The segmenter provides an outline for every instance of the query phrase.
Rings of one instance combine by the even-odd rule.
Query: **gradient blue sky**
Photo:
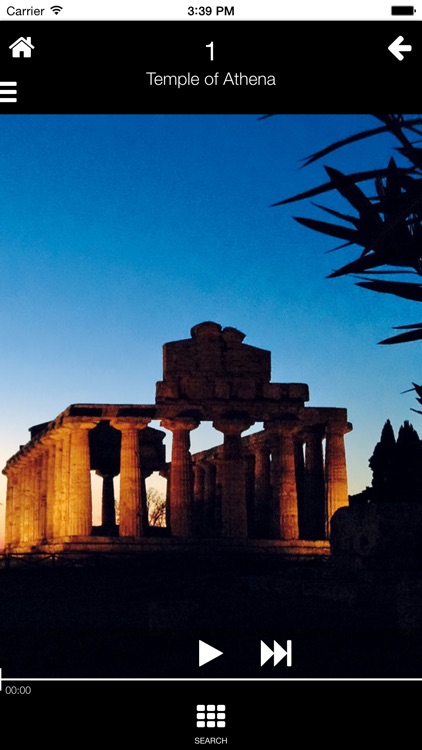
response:
[[[406,418],[422,433],[422,418],[409,410],[416,405],[413,394],[401,395],[401,391],[421,380],[420,343],[383,347],[376,342],[392,333],[392,326],[420,321],[417,304],[354,287],[352,278],[326,279],[328,272],[357,256],[356,248],[327,253],[337,242],[298,225],[292,215],[325,217],[307,202],[273,209],[268,205],[326,180],[321,163],[299,170],[299,159],[343,136],[376,123],[370,115],[287,115],[259,121],[257,116],[5,116],[0,119],[2,170],[0,205],[0,290],[2,366],[0,372],[0,461],[2,465],[29,438],[28,427],[53,418],[73,402],[152,403],[161,373],[163,342],[189,337],[190,327],[206,319],[239,328],[247,335],[245,343],[272,350],[272,381],[309,383],[312,406],[346,407],[355,430],[346,437],[350,493],[358,492],[372,481],[368,461],[386,418],[390,418],[396,431]],[[385,165],[395,144],[388,135],[331,154],[326,163],[346,171]],[[219,442],[220,434],[204,427],[191,434],[194,451]],[[1,476],[0,501],[4,512],[6,480]],[[323,197],[321,204],[340,207],[334,198]]]

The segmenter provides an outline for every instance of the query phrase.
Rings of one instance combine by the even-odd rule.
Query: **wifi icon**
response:
[[[62,6],[55,5],[50,8],[56,15],[63,9]]]

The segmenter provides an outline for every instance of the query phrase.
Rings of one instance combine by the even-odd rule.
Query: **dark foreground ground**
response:
[[[336,571],[330,559],[294,561],[271,557],[257,560],[221,558],[201,559],[173,554],[166,558],[153,556],[128,560],[52,567],[45,563],[0,572],[0,667],[5,678],[49,677],[80,678],[86,677],[211,678],[413,678],[422,677],[422,629],[419,624],[420,575],[414,572],[408,576],[378,573],[360,578]],[[284,647],[288,639],[292,641],[292,667],[287,667],[285,658],[275,667],[272,659],[260,666],[260,641],[273,648],[274,640]],[[224,652],[222,656],[199,668],[198,663],[198,644],[199,639]]]

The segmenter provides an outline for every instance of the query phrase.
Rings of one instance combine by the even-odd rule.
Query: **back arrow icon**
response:
[[[388,48],[391,53],[400,61],[404,59],[404,54],[403,56],[402,51],[412,51],[412,45],[405,45],[401,43],[405,40],[403,36],[399,36],[390,44]]]

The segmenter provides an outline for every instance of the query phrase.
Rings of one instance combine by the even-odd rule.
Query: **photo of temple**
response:
[[[288,554],[329,554],[330,520],[338,508],[348,505],[347,476],[344,437],[352,428],[345,408],[305,406],[309,399],[308,385],[300,383],[271,383],[271,352],[244,343],[245,333],[210,321],[193,326],[190,338],[163,344],[163,379],[156,384],[155,404],[73,404],[51,421],[30,428],[31,439],[10,458],[2,472],[7,476],[6,553],[114,551],[140,552],[155,549],[158,543],[168,548],[205,543],[262,546]],[[148,518],[145,480],[155,471],[167,479],[166,522],[159,539]],[[215,447],[191,454],[190,435],[202,422],[210,422],[216,432]],[[91,470],[102,479],[102,525],[93,525]],[[165,458],[164,430],[171,432],[171,457]],[[114,477],[120,481],[118,513],[114,490]],[[261,430],[243,435],[254,425],[263,425]],[[149,426],[158,421],[163,430]]]

